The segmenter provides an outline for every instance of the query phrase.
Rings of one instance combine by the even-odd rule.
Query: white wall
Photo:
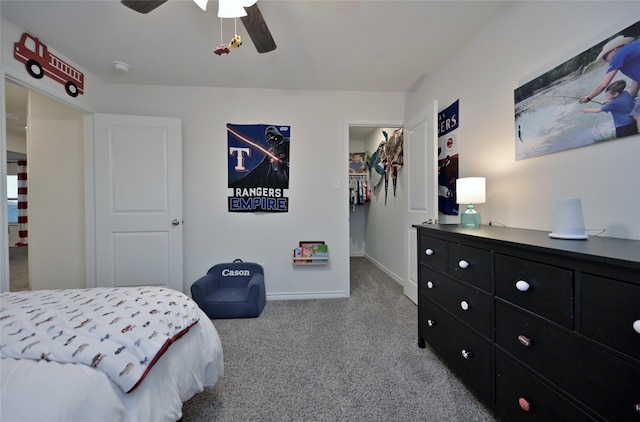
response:
[[[28,166],[28,196],[29,268],[30,284],[33,289],[60,288],[85,288],[85,253],[84,184],[82,114],[46,96],[30,91],[28,101],[29,115],[27,140],[10,134],[7,138],[6,149],[27,154]],[[9,228],[8,244],[13,246],[18,240],[18,224],[11,224]],[[6,174],[17,174],[17,164],[8,164]]]
[[[11,134],[7,134],[7,141],[6,150],[18,153],[26,154],[26,138]],[[7,174],[12,174],[11,172]]]
[[[30,284],[33,289],[60,288],[85,288],[85,250],[83,126],[82,114],[45,96],[32,92],[29,95],[29,115],[27,140],[28,174],[29,268]]]
[[[30,199],[29,222],[30,239],[29,252],[29,270],[32,289],[85,287],[85,257],[84,186],[82,113],[97,110],[105,85],[89,73],[85,72],[85,94],[74,98],[67,95],[62,85],[48,78],[35,79],[28,75],[23,64],[13,58],[13,43],[18,40],[24,31],[2,17],[0,42],[1,74],[13,82],[26,87],[32,91],[33,121],[29,122],[33,144],[27,147],[28,158]],[[3,289],[9,289],[9,275],[8,260],[0,260],[0,284]],[[16,150],[12,137],[8,136],[0,146],[4,150],[9,145]],[[82,66],[58,53],[53,46],[49,46],[51,51],[66,59],[69,63],[82,70]],[[49,207],[49,211],[41,211],[35,207]],[[54,179],[51,175],[56,175],[61,179]],[[0,237],[4,246],[5,237]]]
[[[184,239],[185,289],[212,265],[238,258],[263,264],[269,298],[332,297],[348,295],[347,286],[349,274],[348,170],[347,166],[348,136],[345,132],[345,121],[350,119],[373,120],[402,119],[404,93],[333,92],[138,86],[123,86],[113,85],[105,97],[103,112],[111,113],[139,114],[180,117],[183,121]],[[249,124],[256,123],[291,125],[291,163],[288,213],[274,214],[227,213],[227,123]],[[331,265],[308,268],[293,267],[291,263],[292,250],[302,240],[323,240],[329,245]],[[340,189],[333,189],[336,178],[340,181]]]
[[[396,279],[403,280],[406,275],[406,260],[404,253],[405,237],[408,229],[404,226],[404,215],[407,208],[407,201],[405,192],[406,180],[406,169],[401,169],[398,174],[395,195],[391,178],[389,180],[385,203],[385,187],[384,178],[377,188],[372,191],[372,198],[368,208],[368,213],[366,221],[366,241],[365,250],[366,256],[372,260],[380,267]],[[366,149],[372,154],[376,151],[380,143],[385,140],[382,131],[386,131],[390,137],[396,128],[381,127],[372,134],[366,141]]]
[[[460,98],[460,176],[487,176],[487,203],[478,206],[484,221],[493,220],[510,226],[551,231],[555,197],[581,196],[586,228],[606,228],[604,236],[640,239],[640,191],[637,186],[640,179],[640,135],[515,162],[514,141],[514,90],[523,83],[551,69],[637,21],[640,17],[640,2],[616,1],[563,1],[557,2],[525,1],[512,3],[436,73],[425,80],[418,89],[407,97],[405,121],[415,115],[435,98],[442,107]]]
[[[57,99],[73,108],[83,111],[99,111],[99,106],[103,93],[109,88],[102,81],[83,69],[82,65],[75,60],[65,56],[58,51],[54,45],[48,44],[49,51],[55,54],[84,73],[85,93],[74,98],[66,94],[64,86],[50,78],[35,79],[26,72],[25,65],[13,57],[14,43],[19,40],[23,32],[29,32],[22,29],[2,17],[1,22],[0,53],[2,69],[8,78],[17,84],[25,86],[49,97]],[[0,9],[3,4],[0,0]],[[74,58],[80,60],[82,58]]]

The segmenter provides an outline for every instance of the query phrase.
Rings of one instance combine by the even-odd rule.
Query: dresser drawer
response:
[[[613,421],[639,420],[640,415],[635,407],[640,404],[640,368],[623,361],[591,345],[577,337],[500,302],[496,302],[496,344],[511,354],[518,360],[543,376],[607,419]]]
[[[500,254],[495,254],[495,294],[500,297],[510,302],[551,320],[570,329],[574,327],[573,308],[574,302],[573,271],[523,259]]]
[[[502,415],[513,421],[523,421],[527,420],[544,422],[555,421],[576,422],[591,421],[596,420],[576,405],[568,401],[554,390],[498,350],[496,356],[496,404]]]
[[[446,273],[447,261],[447,247],[448,242],[443,240],[423,235],[420,236],[419,255],[419,262]]]
[[[491,318],[492,300],[490,296],[478,289],[462,284],[421,265],[419,278],[420,282],[419,289],[420,293],[425,297],[438,304],[453,314],[458,318],[471,326],[485,336],[491,339],[492,333],[492,322]]]
[[[438,354],[450,367],[455,372],[481,397],[489,402],[493,402],[492,385],[492,349],[491,345],[442,309],[428,300],[421,297],[419,326],[421,335]]]
[[[640,286],[583,273],[581,280],[581,293],[580,297],[581,303],[581,332],[585,335],[640,360]]]
[[[491,292],[491,284],[492,254],[490,251],[455,243],[449,243],[449,255],[448,266],[450,275],[478,287],[487,292]]]

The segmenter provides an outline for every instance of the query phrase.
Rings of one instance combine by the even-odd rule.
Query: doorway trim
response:
[[[27,75],[10,68],[6,68],[0,65],[0,75],[2,86],[0,89],[0,111],[2,114],[2,124],[3,130],[0,131],[0,159],[5,164],[7,156],[6,152],[7,146],[6,121],[6,99],[5,84],[7,80],[28,90],[48,97],[78,111],[84,115],[93,115],[94,111],[87,105],[76,101],[72,103],[60,93],[48,86],[36,87],[32,85],[33,80]],[[6,245],[0,248],[0,291],[10,291],[9,252],[9,239],[7,230],[3,229],[0,235],[0,245]],[[7,200],[6,183],[2,182],[0,188],[0,200],[4,204],[6,204]],[[5,210],[0,213],[0,224],[4,227],[8,227],[7,214],[6,205],[3,205]],[[3,181],[6,180],[7,174],[6,164],[0,167],[0,177]],[[93,171],[87,168],[86,153],[85,156],[85,193],[87,190],[87,175]],[[85,123],[85,134],[84,145],[85,151],[89,140],[86,136],[87,132]],[[85,226],[89,225],[89,219],[94,217],[87,215],[85,217]],[[88,198],[85,197],[85,211],[89,204],[87,204]]]

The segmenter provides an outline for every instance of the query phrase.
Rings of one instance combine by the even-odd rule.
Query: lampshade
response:
[[[194,0],[195,3],[204,11],[206,11],[206,7],[207,7],[208,0]]]
[[[244,8],[239,0],[218,0],[219,5],[218,12],[218,18],[235,18],[239,17],[248,16]]]
[[[458,178],[456,184],[456,196],[458,204],[478,204],[486,202],[486,179],[483,177],[468,177],[466,178]]]
[[[459,178],[456,183],[456,196],[458,204],[468,204],[467,208],[461,215],[461,223],[462,227],[475,229],[481,227],[481,214],[474,208],[473,204],[483,203],[485,202],[486,180],[484,177]]]
[[[253,5],[258,1],[256,0],[239,0],[241,6],[245,7],[249,7]]]

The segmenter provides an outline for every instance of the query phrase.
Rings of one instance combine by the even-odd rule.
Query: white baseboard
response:
[[[396,281],[399,285],[404,286],[404,282],[402,278],[398,276],[383,265],[377,261],[369,255],[365,253],[364,257],[367,259],[392,278],[395,282]]]
[[[326,292],[304,293],[281,293],[267,294],[266,297],[267,300],[292,300],[315,299],[324,299],[343,298],[347,298],[350,296],[343,291],[338,291],[334,292]]]

